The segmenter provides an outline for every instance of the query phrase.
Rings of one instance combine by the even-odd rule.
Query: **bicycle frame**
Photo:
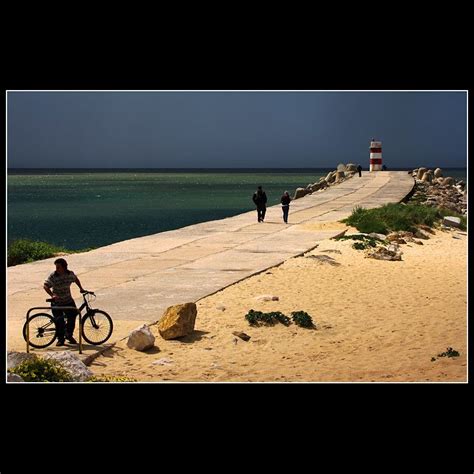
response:
[[[79,318],[79,354],[82,354],[82,322],[81,313],[84,308],[87,308],[88,311],[92,309],[89,305],[86,299],[86,295],[90,293],[83,294],[84,301],[82,305],[78,308],[73,306],[54,306],[54,309],[64,309],[75,310],[78,314]],[[37,310],[48,310],[52,311],[52,306],[46,307],[34,307],[29,309],[26,315],[26,336],[27,341],[26,346],[26,352],[29,353],[30,351],[29,336],[29,332],[30,312]]]

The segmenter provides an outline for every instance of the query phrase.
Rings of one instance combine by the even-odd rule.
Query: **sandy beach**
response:
[[[402,245],[403,261],[383,261],[365,258],[363,252],[352,249],[350,241],[325,240],[314,250],[302,256],[289,259],[279,266],[244,280],[198,302],[198,313],[194,334],[178,340],[163,340],[154,324],[150,327],[156,338],[155,347],[147,352],[138,352],[127,348],[125,341],[121,341],[93,362],[91,368],[95,374],[133,377],[144,382],[399,382],[466,382],[467,375],[467,234],[456,230],[438,231],[421,245],[410,244]],[[280,311],[287,315],[293,311],[302,310],[308,312],[316,324],[315,330],[301,328],[295,325],[252,328],[244,318],[249,309],[265,311]],[[124,334],[132,327],[138,326],[139,321],[117,321],[117,330]],[[457,358],[436,357],[450,346],[461,353]],[[233,331],[243,331],[251,337],[248,343],[234,336]],[[335,259],[332,263],[324,263],[310,256],[325,255]],[[258,301],[260,295],[278,296],[278,301]],[[341,223],[333,223],[334,228],[340,228]]]

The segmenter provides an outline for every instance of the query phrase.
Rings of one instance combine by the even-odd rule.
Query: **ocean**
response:
[[[21,238],[44,241],[73,250],[102,246],[129,239],[174,229],[202,222],[228,217],[255,209],[251,197],[257,186],[262,185],[267,194],[269,206],[279,203],[282,194],[286,189],[292,194],[295,189],[317,181],[332,169],[308,169],[168,170],[122,169],[118,170],[82,169],[53,170],[49,169],[9,169],[7,179],[7,230],[8,242]],[[466,179],[466,169],[444,170],[444,175]]]

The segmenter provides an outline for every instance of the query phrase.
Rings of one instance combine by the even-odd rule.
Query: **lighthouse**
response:
[[[382,171],[382,141],[376,141],[375,142],[373,138],[370,144],[370,171]]]

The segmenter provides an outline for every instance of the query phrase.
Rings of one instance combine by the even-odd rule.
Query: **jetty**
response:
[[[174,230],[124,241],[83,253],[67,255],[69,267],[79,276],[84,287],[97,293],[96,306],[107,311],[116,320],[157,321],[168,306],[180,303],[196,301],[248,277],[280,264],[286,260],[315,248],[321,240],[334,237],[344,232],[344,226],[333,224],[350,215],[355,206],[373,208],[403,200],[414,188],[414,178],[405,171],[363,172],[362,177],[355,176],[339,184],[292,201],[288,224],[283,223],[281,205],[268,207],[264,223],[258,223],[256,211],[251,211],[228,218],[197,224]],[[46,276],[54,269],[54,258],[11,267],[7,271],[8,321],[23,321],[29,307],[44,306],[47,296],[42,287]],[[73,296],[79,302],[80,295],[77,287],[72,285]]]

